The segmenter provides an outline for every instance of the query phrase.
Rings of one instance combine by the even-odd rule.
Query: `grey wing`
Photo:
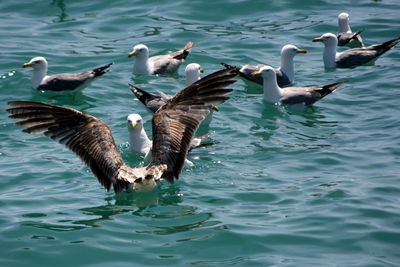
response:
[[[152,66],[151,65],[152,70],[152,74],[171,74],[175,72],[176,72],[180,65],[182,64],[183,60],[177,59],[169,55],[159,55],[161,56],[157,56],[149,58],[149,61]]]
[[[70,91],[74,90],[88,82],[94,78],[94,74],[90,71],[79,73],[73,73],[58,74],[50,76],[46,79],[44,83],[40,85],[37,89],[39,90],[58,91]]]
[[[380,55],[377,50],[373,49],[370,45],[370,47],[360,48],[355,48],[344,51],[338,54],[336,58],[336,63],[337,67],[342,68],[349,68],[358,66],[363,65],[375,59]]]
[[[320,86],[302,87],[291,87],[283,88],[283,95],[281,99],[281,103],[289,105],[298,104],[311,105],[322,98],[336,90],[336,88],[340,86],[343,82],[338,82],[334,83]]]
[[[338,46],[345,46],[347,45],[351,47],[361,47],[363,46],[363,42],[361,37],[359,34],[362,32],[358,31],[360,32],[350,33],[345,32],[337,34],[338,42]],[[350,46],[350,41],[353,44],[351,45]]]
[[[241,68],[240,69],[239,73],[240,77],[260,85],[263,85],[263,79],[261,76],[257,77],[254,77],[253,74],[254,72],[259,71],[261,67],[266,66],[264,65],[260,64],[256,66],[252,65],[245,65]]]
[[[96,118],[73,109],[42,103],[38,102],[22,101],[7,102],[12,108],[5,110],[13,115],[8,116],[13,119],[22,119],[15,124],[28,127],[22,131],[29,133],[43,134],[60,143],[65,145],[77,155],[92,171],[102,185],[109,190],[112,184],[116,192],[128,187],[128,182],[123,180],[118,179],[120,169],[124,164],[121,156],[118,150],[111,132],[107,124]]]
[[[201,79],[197,82],[185,88],[179,92],[154,114],[152,123],[153,137],[153,146],[152,161],[149,166],[164,164],[168,167],[162,177],[172,183],[174,178],[178,179],[188,152],[193,135],[200,123],[210,111],[212,104],[222,103],[229,98],[223,95],[233,90],[224,88],[236,81],[230,79],[238,74],[233,72],[235,68],[231,68],[215,72]]]
[[[291,82],[286,74],[279,69],[274,69],[276,74],[277,80],[278,85],[281,87],[286,86],[291,84]]]

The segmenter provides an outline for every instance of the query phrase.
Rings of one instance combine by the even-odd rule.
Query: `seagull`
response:
[[[325,45],[324,50],[323,57],[325,68],[329,69],[334,68],[351,68],[373,62],[380,56],[386,52],[391,49],[400,42],[400,38],[398,38],[385,42],[381,44],[377,44],[365,47],[349,49],[342,52],[336,52],[338,40],[335,34],[329,33],[324,33],[321,37],[312,39],[313,42],[321,42]]]
[[[293,60],[295,55],[299,53],[306,54],[308,51],[304,49],[300,49],[293,45],[288,44],[282,47],[281,52],[281,66],[275,69],[277,76],[278,85],[283,87],[292,84],[294,81],[294,65]],[[237,71],[239,72],[240,77],[244,79],[245,81],[249,81],[261,86],[263,85],[263,79],[260,77],[254,77],[252,74],[255,72],[260,71],[260,69],[267,65],[261,64],[255,65],[257,66],[251,65],[245,65],[241,67],[237,67]],[[226,67],[233,67],[227,64],[222,63]]]
[[[80,90],[84,88],[92,82],[96,78],[104,74],[109,71],[108,68],[114,63],[110,63],[101,67],[89,71],[78,73],[66,73],[51,75],[47,75],[48,65],[47,60],[43,57],[36,57],[31,59],[28,63],[23,63],[22,68],[33,67],[33,75],[31,80],[34,88],[38,90],[49,91],[58,91],[56,92],[67,91]]]
[[[168,74],[172,74],[176,72],[181,64],[182,64],[190,52],[193,46],[193,42],[188,42],[182,50],[165,55],[154,56],[149,58],[149,49],[146,45],[142,44],[135,45],[132,50],[128,55],[128,57],[136,56],[136,57],[133,69],[133,73],[136,75],[145,75]]]
[[[237,75],[230,68],[212,73],[194,84],[183,89],[172,98],[153,115],[152,123],[153,135],[153,149],[151,161],[147,166],[139,168],[132,168],[126,165],[123,160],[108,125],[102,121],[92,116],[71,108],[63,107],[39,102],[25,101],[12,101],[7,104],[13,107],[6,110],[12,119],[21,119],[15,124],[28,127],[23,132],[43,134],[65,145],[77,155],[92,171],[102,185],[109,191],[112,186],[116,194],[122,190],[149,191],[154,190],[159,180],[164,179],[171,183],[178,179],[188,152],[191,140],[199,124],[208,113],[212,104],[225,102],[229,97],[223,95],[233,90],[224,88],[235,82],[232,78]]]
[[[276,104],[295,105],[311,105],[325,96],[333,92],[336,88],[342,84],[342,82],[335,83],[326,85],[306,87],[292,87],[280,88],[277,82],[277,76],[274,69],[269,66],[265,66],[258,72],[253,73],[253,75],[264,78],[263,79],[264,97],[264,101]]]
[[[130,114],[127,118],[129,138],[130,149],[135,152],[144,157],[146,163],[151,159],[152,153],[152,141],[148,137],[143,125],[143,118],[138,114]],[[203,142],[210,137],[214,133],[210,132],[206,134],[198,137],[194,137],[191,141],[189,151],[193,150],[192,149],[207,145]],[[185,161],[185,167],[192,167],[194,164],[186,158]]]
[[[364,46],[363,41],[360,35],[361,31],[360,31],[353,33],[350,27],[349,22],[349,14],[347,13],[340,13],[338,16],[338,32],[337,36],[338,40],[338,46],[347,46],[351,48],[362,47]]]
[[[149,112],[154,113],[170,99],[172,98],[172,96],[160,92],[160,95],[152,94],[132,85],[131,86],[131,90],[135,95],[138,100],[144,105]],[[200,79],[200,73],[204,73],[204,69],[200,67],[200,65],[196,63],[191,63],[185,68],[186,82],[187,86]],[[211,111],[201,123],[201,126],[208,125],[211,123],[213,111],[219,111],[219,108],[213,104]]]

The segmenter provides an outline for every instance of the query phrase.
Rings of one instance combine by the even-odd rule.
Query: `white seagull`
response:
[[[108,68],[113,64],[111,63],[103,66],[89,71],[78,73],[66,73],[51,75],[47,75],[48,68],[48,64],[47,60],[43,57],[36,57],[31,59],[28,63],[24,63],[22,67],[24,68],[31,67],[33,68],[33,73],[31,81],[34,88],[38,90],[49,91],[67,91],[80,90],[84,88],[90,84],[94,79],[108,72]]]
[[[324,45],[323,59],[325,68],[329,69],[336,68],[351,68],[363,65],[374,62],[378,57],[382,55],[386,52],[391,49],[400,42],[400,38],[398,38],[379,44],[358,48],[349,49],[342,52],[336,52],[337,48],[338,40],[335,34],[329,33],[324,33],[321,37],[312,39],[313,42],[322,42]]]
[[[265,66],[258,72],[253,73],[253,75],[263,78],[264,101],[271,103],[277,104],[292,105],[311,105],[325,96],[333,92],[342,82],[335,83],[326,85],[306,87],[292,87],[280,88],[277,82],[276,74],[273,68],[269,66]]]
[[[338,32],[337,36],[338,40],[338,46],[347,46],[351,48],[362,47],[364,46],[363,41],[360,35],[361,31],[356,32],[352,32],[352,31],[349,24],[349,14],[347,13],[340,13],[338,16]]]
[[[168,74],[172,74],[176,72],[181,64],[182,64],[190,52],[193,46],[193,42],[188,42],[182,50],[165,55],[161,55],[157,56],[149,57],[149,49],[146,45],[142,44],[135,45],[132,51],[128,54],[128,58],[129,57],[135,56],[136,58],[134,63],[133,72],[136,75],[145,75]]]

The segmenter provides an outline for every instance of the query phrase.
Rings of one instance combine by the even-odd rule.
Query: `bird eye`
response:
[[[139,118],[136,122],[136,123],[140,123],[141,121]]]

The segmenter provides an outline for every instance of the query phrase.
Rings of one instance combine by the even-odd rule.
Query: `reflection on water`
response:
[[[60,14],[58,17],[59,17],[59,20],[55,22],[62,22],[66,20],[64,19],[68,16],[66,12],[66,7],[64,1],[65,0],[53,0],[51,3],[51,5],[55,5],[60,8],[61,13]]]
[[[221,223],[218,221],[211,221],[212,213],[202,212],[198,212],[197,208],[189,205],[180,205],[183,196],[179,193],[179,187],[172,185],[165,189],[161,188],[153,192],[147,193],[133,193],[125,192],[107,197],[105,200],[108,204],[92,207],[80,208],[81,214],[79,217],[93,217],[89,219],[83,219],[73,220],[65,219],[66,216],[71,217],[74,215],[63,213],[58,213],[50,215],[42,214],[27,214],[22,216],[30,219],[30,221],[24,221],[21,225],[58,232],[81,230],[90,227],[102,227],[104,221],[113,221],[116,216],[123,214],[130,214],[136,217],[140,217],[140,220],[133,218],[136,222],[139,221],[145,225],[144,230],[137,229],[136,233],[141,234],[146,234],[167,235],[175,233],[184,232],[203,227],[212,227]],[[42,234],[31,237],[35,239],[54,239],[51,235]],[[58,219],[56,224],[49,222],[62,215],[63,219]],[[206,237],[192,237],[195,238],[208,238]]]

